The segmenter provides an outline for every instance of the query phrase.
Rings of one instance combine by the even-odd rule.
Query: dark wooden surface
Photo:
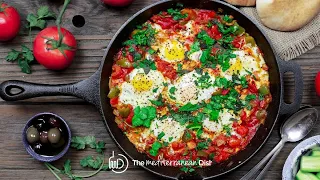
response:
[[[52,84],[73,82],[82,80],[88,77],[95,72],[99,64],[104,53],[102,49],[106,47],[109,41],[118,29],[129,17],[142,8],[157,1],[155,0],[137,0],[130,7],[117,9],[103,6],[99,0],[95,0],[79,1],[73,0],[66,12],[62,25],[75,34],[79,45],[79,49],[77,53],[76,59],[70,68],[62,72],[57,72],[49,71],[38,65],[32,65],[33,74],[29,75],[23,74],[15,63],[9,63],[4,60],[8,52],[13,48],[19,48],[21,43],[31,44],[27,35],[27,30],[22,28],[19,37],[8,43],[0,43],[0,82],[7,80],[22,80],[40,83],[48,83]],[[53,112],[59,114],[67,120],[72,130],[73,134],[81,136],[92,135],[107,142],[107,147],[106,154],[110,155],[112,151],[121,153],[108,134],[98,112],[94,107],[83,101],[72,97],[43,97],[17,102],[5,102],[0,99],[0,179],[54,179],[54,176],[46,169],[44,165],[31,158],[23,148],[21,137],[21,133],[26,121],[32,116],[37,113],[47,111]],[[304,94],[303,99],[303,103],[315,106],[320,110],[320,98],[316,97],[314,87],[314,77],[320,66],[320,46],[293,60],[301,65],[305,85],[303,89]],[[279,122],[275,128],[269,140],[257,154],[246,164],[235,171],[223,177],[223,179],[238,179],[248,171],[273,148],[279,140]],[[18,0],[4,0],[18,9],[22,17],[23,25],[25,25],[25,18],[28,13],[35,12],[40,5],[49,5],[56,12],[63,1],[33,0],[24,1]],[[91,179],[157,179],[158,177],[130,163],[129,169],[123,174],[116,174],[112,172],[103,172]],[[298,143],[288,143],[282,151],[270,169],[265,179],[281,179],[282,167],[289,153]],[[72,150],[65,156],[73,161],[72,167],[76,170],[80,170],[78,163],[81,158],[94,152],[78,152]],[[289,102],[293,94],[293,76],[288,73],[285,77],[285,100]],[[81,28],[77,28],[72,25],[72,18],[76,15],[81,15],[86,19],[86,24]],[[320,129],[320,125],[317,125],[309,136],[319,134]],[[62,159],[56,163],[59,166],[66,159]],[[38,31],[33,31],[34,35]]]

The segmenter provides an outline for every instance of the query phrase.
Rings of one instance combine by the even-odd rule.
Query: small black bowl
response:
[[[53,113],[45,112],[43,113],[41,113],[37,114],[28,120],[23,130],[22,136],[23,138],[23,143],[26,150],[32,157],[40,161],[45,162],[50,162],[55,161],[61,158],[68,150],[70,146],[71,140],[71,132],[69,127],[65,120],[61,117]],[[65,142],[64,146],[61,150],[61,151],[54,155],[49,155],[39,154],[32,149],[32,147],[27,140],[27,136],[26,133],[29,127],[33,125],[35,121],[42,117],[48,117],[46,118],[53,117],[54,117],[62,122],[60,126],[65,129],[64,136]]]

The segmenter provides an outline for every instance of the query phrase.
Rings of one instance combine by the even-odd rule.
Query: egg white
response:
[[[207,131],[215,133],[219,133],[219,132],[223,131],[223,126],[228,126],[230,127],[232,125],[233,121],[231,121],[231,118],[238,119],[238,117],[234,114],[232,110],[223,109],[219,114],[218,121],[210,121],[209,118],[206,118],[203,123],[203,126]]]
[[[149,129],[145,129],[143,133],[142,132],[142,137],[147,137],[151,134],[152,134],[157,137],[158,137],[159,134],[163,132],[165,134],[164,135],[160,140],[160,141],[165,142],[172,142],[180,140],[182,137],[186,128],[186,125],[180,125],[180,123],[168,117],[168,118],[162,120],[156,119],[152,122],[150,127]]]
[[[199,74],[194,70],[194,71],[185,74],[178,79],[172,84],[171,83],[168,87],[168,91],[166,93],[167,97],[172,101],[179,104],[180,105],[184,105],[188,103],[196,104],[202,101],[210,99],[212,95],[212,93],[216,91],[217,89],[216,87],[210,86],[209,88],[205,88],[203,89],[197,86],[195,82],[201,75]],[[209,74],[212,85],[215,81],[215,77]],[[174,87],[176,90],[174,94],[170,94],[170,89]]]
[[[156,100],[162,91],[163,91],[164,87],[163,83],[167,82],[163,75],[159,71],[155,70],[150,70],[149,74],[145,74],[144,70],[141,68],[137,69],[134,69],[129,75],[129,82],[124,82],[121,86],[120,88],[119,101],[124,104],[129,104],[133,106],[134,108],[138,106],[144,107],[146,106],[150,106],[151,104],[152,103],[148,100]],[[133,78],[138,74],[144,74],[147,79],[151,81],[152,81],[152,85],[150,89],[146,91],[137,91],[133,85],[132,82]]]

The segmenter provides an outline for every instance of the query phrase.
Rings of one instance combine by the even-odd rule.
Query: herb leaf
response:
[[[27,74],[31,74],[31,69],[30,64],[34,61],[34,57],[32,52],[29,48],[24,45],[22,45],[22,49],[23,50],[19,51],[12,49],[12,51],[8,53],[8,54],[6,57],[6,61],[10,62],[14,62],[17,61],[18,63],[18,65],[21,69],[21,71]]]

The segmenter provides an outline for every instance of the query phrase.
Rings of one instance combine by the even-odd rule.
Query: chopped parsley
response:
[[[173,9],[171,8],[167,10],[168,14],[170,14],[173,18],[173,19],[177,21],[178,20],[183,19],[188,17],[188,14],[182,14],[180,10],[178,9]]]
[[[196,41],[191,45],[190,50],[187,54],[188,56],[196,52],[201,50],[200,46],[200,42],[198,41]]]
[[[157,68],[154,61],[149,60],[145,59],[145,60],[140,61],[133,64],[134,68],[140,67],[141,69],[142,67],[146,75],[147,74],[148,74],[152,68],[152,70],[157,70]]]
[[[162,100],[162,95],[160,94],[158,98],[158,100],[149,100],[153,105],[158,106],[163,106],[164,104]]]
[[[196,147],[197,150],[209,149],[208,148],[210,140],[208,139],[207,141],[203,141],[198,143]]]
[[[132,47],[132,45],[149,46],[150,46],[154,39],[156,33],[155,29],[153,29],[151,25],[146,25],[148,26],[144,29],[139,30],[131,37],[133,38],[124,42],[124,45],[128,45]],[[131,52],[130,49],[129,51]],[[134,49],[133,50],[134,52]]]
[[[199,88],[205,89],[211,87],[213,85],[213,81],[212,83],[211,78],[208,72],[206,72],[206,73],[198,78],[195,82],[196,86],[201,87]]]
[[[230,126],[228,125],[224,125],[223,128],[224,132],[225,131],[227,136],[231,136],[231,130],[232,130]]]
[[[175,94],[176,88],[174,86],[170,88],[169,91],[171,94]]]
[[[162,131],[159,135],[158,133],[157,139],[160,140],[165,136],[165,133]]]
[[[215,40],[211,38],[205,30],[202,30],[197,36],[198,39],[205,43],[207,47],[211,47],[215,44]]]
[[[134,115],[132,119],[132,124],[134,127],[143,126],[149,128],[151,124],[151,122],[155,117],[156,119],[156,108],[152,106],[142,107],[142,108],[139,106],[134,109]]]
[[[150,155],[155,156],[159,155],[158,154],[159,149],[163,146],[162,145],[160,142],[157,141],[153,143],[151,149],[149,151]]]
[[[168,141],[169,140],[170,143],[173,139],[173,137],[169,137]]]
[[[181,112],[186,111],[193,111],[197,110],[202,107],[201,105],[197,104],[193,104],[189,102],[187,104],[179,108],[180,113]]]

